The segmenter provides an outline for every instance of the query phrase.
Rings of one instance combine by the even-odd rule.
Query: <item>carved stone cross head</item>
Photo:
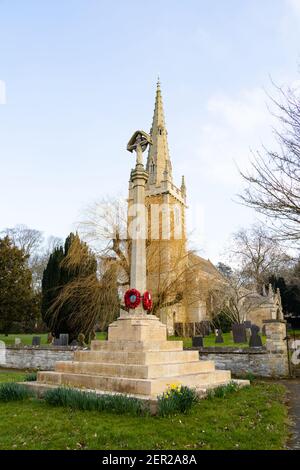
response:
[[[136,151],[137,155],[137,163],[142,163],[142,153],[146,150],[147,146],[152,144],[152,139],[150,135],[149,135],[145,132],[141,130],[137,130],[133,135],[129,141],[127,145],[127,150],[130,152]]]

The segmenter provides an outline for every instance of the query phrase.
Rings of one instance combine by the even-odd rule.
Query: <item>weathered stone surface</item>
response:
[[[34,336],[32,339],[32,346],[40,346],[41,342],[41,337],[37,336]]]
[[[39,348],[33,347],[7,347],[5,351],[5,362],[0,363],[0,367],[20,369],[33,369],[54,370],[55,364],[58,361],[72,361],[74,358],[74,349],[70,348],[55,348],[44,346],[40,346]]]
[[[222,336],[222,332],[219,328],[215,341],[216,344],[220,343],[224,343],[223,334]]]
[[[194,336],[192,339],[192,343],[193,347],[203,347],[203,336]]]
[[[108,328],[108,341],[91,341],[91,351],[77,351],[73,361],[60,361],[56,363],[55,371],[43,371],[38,373],[37,387],[41,384],[62,385],[89,389],[155,397],[165,391],[169,384],[180,384],[202,389],[228,383],[231,379],[231,373],[227,370],[216,370],[213,361],[200,361],[197,351],[186,351],[182,349],[182,342],[166,341],[166,325],[162,324],[156,316],[127,315],[121,317]]]
[[[231,351],[220,351],[221,348],[214,348],[217,352],[210,351],[211,348],[204,348],[198,352],[200,359],[205,360],[214,361],[217,369],[226,370],[230,370],[235,376],[244,376],[247,374],[253,374],[254,376],[275,378],[286,377],[289,375],[289,368],[286,354],[276,353],[269,353],[265,350],[256,352],[247,350],[245,351],[241,350]]]
[[[244,343],[247,341],[246,330],[246,329],[244,324],[233,324],[232,327],[233,341],[236,343]]]

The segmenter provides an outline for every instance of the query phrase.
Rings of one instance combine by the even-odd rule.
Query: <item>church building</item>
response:
[[[168,144],[168,134],[166,126],[160,82],[158,80],[156,92],[154,112],[150,134],[153,143],[149,147],[146,168],[148,175],[146,187],[147,245],[147,288],[151,291],[154,301],[154,305],[158,304],[159,308],[154,313],[159,315],[161,321],[167,325],[170,334],[174,333],[176,325],[194,325],[204,321],[210,321],[214,310],[212,290],[216,284],[221,285],[226,283],[226,279],[211,262],[188,250],[187,246],[186,229],[187,190],[184,177],[178,187],[174,182]],[[259,317],[270,317],[269,313],[259,307]],[[129,208],[132,200],[132,181],[129,181]],[[185,289],[189,291],[189,295],[178,298],[178,293]],[[255,310],[260,306],[256,297]]]

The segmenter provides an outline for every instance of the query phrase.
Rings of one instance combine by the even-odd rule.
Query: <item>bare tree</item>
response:
[[[240,172],[248,186],[240,197],[242,203],[269,217],[272,221],[278,237],[284,240],[293,240],[299,243],[300,235],[300,99],[299,90],[291,89],[285,90],[277,87],[280,97],[272,100],[276,110],[275,114],[281,128],[274,131],[278,144],[279,151],[264,149],[263,153],[257,151],[252,162],[250,172]]]
[[[255,306],[257,307],[264,302],[264,299],[251,291],[245,288],[243,276],[236,270],[224,283],[219,282],[214,285],[210,292],[212,298],[213,308],[213,318],[216,318],[221,313],[226,316],[231,323],[243,323],[247,318],[248,313],[254,308],[253,299],[255,296]]]
[[[124,309],[123,300],[123,294],[128,289],[130,282],[130,260],[131,242],[127,232],[127,205],[116,199],[105,199],[100,202],[90,206],[85,211],[85,220],[79,224],[78,229],[85,240],[93,249],[97,256],[99,267],[99,275],[97,281],[87,280],[90,291],[95,290],[95,295],[101,295],[101,283],[106,285],[106,299],[110,298],[110,291],[115,289],[114,282],[116,282],[119,294],[119,308]],[[196,302],[200,295],[196,278],[193,271],[194,264],[189,254],[183,249],[184,241],[176,242],[176,249],[172,249],[172,256],[168,256],[168,263],[164,262],[167,252],[166,244],[154,242],[147,240],[147,261],[148,279],[151,279],[151,285],[155,294],[153,300],[153,313],[159,315],[160,310],[182,302],[190,304]],[[72,290],[76,291],[75,297],[79,303],[81,290],[70,284],[66,291],[62,290],[61,297],[56,306],[63,301],[63,296],[72,296]],[[75,250],[70,250],[70,254],[66,262],[70,266],[79,262],[80,255]],[[98,297],[98,304],[106,302],[105,298]],[[91,307],[89,315],[93,316],[95,312]],[[107,304],[107,311],[111,306]],[[90,295],[91,299],[95,297]],[[152,277],[151,273],[155,273]]]
[[[279,274],[291,265],[291,257],[281,248],[280,244],[264,226],[260,224],[256,224],[249,229],[242,229],[233,234],[231,246],[229,248],[229,256],[236,265],[240,272],[241,281],[243,281],[244,287],[253,288],[259,293],[262,293],[263,285],[267,283],[269,276]]]
[[[51,236],[47,238],[46,246],[42,247],[40,251],[36,251],[32,253],[29,259],[29,267],[32,273],[32,278],[33,286],[36,291],[40,291],[42,284],[43,273],[46,267],[50,256],[54,249],[62,245],[62,240],[57,237]]]
[[[5,229],[1,232],[9,237],[13,244],[24,251],[24,252],[28,257],[28,266],[32,273],[32,284],[35,291],[39,291],[41,287],[43,272],[47,264],[50,255],[56,247],[62,244],[62,239],[50,235],[45,243],[45,240],[42,232],[38,230],[29,228],[25,225],[17,225],[14,227]]]
[[[31,229],[25,225],[18,225],[12,228],[5,228],[2,232],[10,238],[14,245],[23,250],[26,255],[30,256],[39,251],[43,242],[43,235],[41,231],[33,229]]]

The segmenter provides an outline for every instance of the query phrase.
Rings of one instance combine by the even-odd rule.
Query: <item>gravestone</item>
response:
[[[41,342],[41,337],[37,336],[34,336],[32,339],[32,346],[40,346]]]
[[[60,340],[60,345],[63,346],[68,346],[69,342],[69,334],[60,334],[59,338]]]
[[[222,334],[222,330],[220,329],[218,329],[218,331],[215,341],[216,344],[220,343],[224,343],[224,340]]]
[[[193,337],[192,338],[192,346],[195,347],[203,347],[203,337],[201,336],[195,336]]]
[[[61,346],[61,339],[59,338],[54,338],[53,343],[54,346]]]
[[[22,342],[20,338],[15,338],[15,346],[21,346],[22,344]]]
[[[233,339],[234,343],[245,343],[247,342],[246,329],[244,324],[234,324],[232,325],[232,329]]]
[[[251,336],[249,342],[249,346],[252,347],[262,347],[262,341],[260,336],[259,335],[260,328],[256,325],[252,325],[251,328]]]
[[[47,342],[48,344],[52,344],[53,343],[53,339],[54,339],[52,334],[50,332],[47,337]]]

